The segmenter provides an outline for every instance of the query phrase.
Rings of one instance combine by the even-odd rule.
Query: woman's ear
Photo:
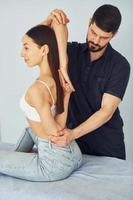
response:
[[[48,54],[49,52],[49,48],[47,44],[46,44],[41,47],[42,51],[42,55],[44,56]]]

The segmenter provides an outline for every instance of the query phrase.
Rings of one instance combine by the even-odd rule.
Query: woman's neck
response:
[[[42,79],[48,76],[49,78],[49,76],[52,77],[52,75],[49,64],[47,60],[43,60],[39,66],[40,68],[40,74],[39,78]]]

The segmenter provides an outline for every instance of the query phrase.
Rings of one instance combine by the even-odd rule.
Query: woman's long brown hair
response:
[[[56,102],[57,108],[57,112],[58,114],[63,112],[64,111],[63,98],[63,90],[60,83],[58,70],[59,68],[59,55],[57,42],[56,37],[54,32],[50,27],[43,25],[39,25],[32,28],[28,31],[26,33],[35,43],[41,47],[42,46],[46,44],[47,44],[49,48],[48,59],[49,64],[51,72],[56,83],[57,99],[57,104]]]

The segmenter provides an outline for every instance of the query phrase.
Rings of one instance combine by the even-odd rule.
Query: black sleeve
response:
[[[77,70],[78,66],[78,63],[77,63],[79,51],[79,44],[76,42],[74,42],[70,43],[70,41],[67,45],[68,62],[68,73],[71,80],[73,84],[76,84],[76,74],[78,74],[78,68]]]
[[[71,67],[72,68],[77,61],[77,57],[79,48],[79,44],[76,42],[70,42],[72,43],[68,42],[67,47],[68,61],[68,67]]]
[[[105,93],[108,93],[118,97],[122,100],[126,90],[129,79],[130,73],[130,66],[127,60],[126,60],[123,56],[120,60],[115,63],[110,77],[107,83],[107,85],[105,89]]]

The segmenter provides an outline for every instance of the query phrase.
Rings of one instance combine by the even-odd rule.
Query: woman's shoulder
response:
[[[27,91],[27,95],[31,101],[36,98],[36,99],[40,99],[39,98],[44,101],[49,101],[47,102],[51,101],[51,99],[49,95],[49,89],[53,94],[53,92],[56,88],[56,85],[54,80],[49,78],[44,79],[46,80],[42,79],[44,80],[41,79],[40,81],[40,79],[35,81],[28,89]]]
[[[34,107],[36,107],[36,105],[42,105],[47,102],[48,104],[49,100],[48,95],[47,96],[47,91],[43,89],[42,88],[39,84],[35,82],[35,83],[32,84],[28,89],[25,96],[27,102]]]
[[[43,82],[47,84],[49,88],[57,87],[56,86],[56,84],[54,79],[52,78],[54,77],[49,76],[47,77],[44,78],[46,79],[42,79]]]
[[[37,98],[43,98],[45,96],[46,98],[46,94],[47,92],[43,85],[40,84],[36,81],[32,83],[28,89],[26,93],[26,94],[30,99]]]

